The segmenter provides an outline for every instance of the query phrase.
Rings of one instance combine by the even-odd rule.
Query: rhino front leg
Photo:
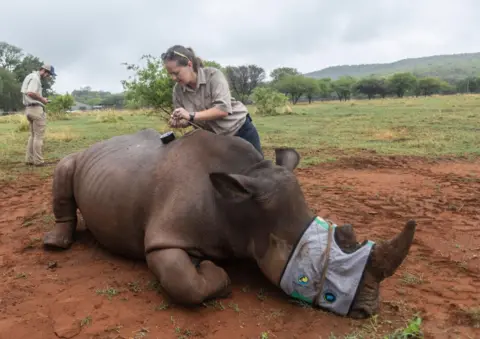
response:
[[[73,177],[75,170],[75,160],[78,153],[74,153],[63,158],[57,165],[55,169],[52,188],[53,198],[53,210],[55,218],[55,228],[51,231],[46,233],[44,237],[44,245],[56,248],[66,249],[72,244],[77,222],[77,207],[74,196],[73,185]]]
[[[146,255],[148,267],[152,271],[159,281],[162,288],[175,302],[182,304],[200,304],[209,299],[225,297],[231,293],[231,289],[230,280],[226,271],[207,260],[200,262],[198,268],[194,266],[191,259],[186,252],[180,249],[166,249],[152,252]]]

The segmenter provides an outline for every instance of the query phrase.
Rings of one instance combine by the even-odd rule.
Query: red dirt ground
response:
[[[381,308],[378,317],[363,321],[353,321],[294,303],[264,279],[255,266],[244,263],[227,267],[235,288],[231,297],[201,307],[188,309],[169,304],[155,289],[155,281],[143,262],[134,262],[113,256],[102,250],[85,231],[79,231],[78,240],[71,249],[63,252],[46,252],[41,245],[42,234],[53,226],[51,206],[51,179],[43,180],[31,173],[0,187],[0,269],[2,276],[0,287],[0,337],[9,339],[36,338],[214,338],[341,338],[350,333],[349,338],[375,338],[404,326],[417,312],[423,319],[422,327],[426,338],[480,338],[480,209],[480,162],[444,160],[428,163],[422,160],[401,157],[385,158],[370,156],[366,158],[353,158],[296,171],[310,205],[322,216],[330,218],[339,223],[353,223],[360,241],[366,237],[375,240],[390,238],[400,230],[410,217],[418,220],[418,231],[409,256],[394,276],[384,281],[381,292]],[[101,290],[119,293],[104,294]]]

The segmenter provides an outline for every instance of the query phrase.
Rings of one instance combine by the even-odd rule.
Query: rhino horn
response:
[[[408,254],[411,244],[412,244],[416,228],[416,222],[413,220],[409,220],[404,227],[403,231],[389,241],[377,245],[374,249],[372,264],[372,271],[379,283],[386,278],[392,276],[394,273],[402,263]]]

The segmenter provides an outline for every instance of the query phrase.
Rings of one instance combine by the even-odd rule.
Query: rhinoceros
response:
[[[145,261],[169,299],[177,304],[194,305],[216,298],[223,298],[231,295],[231,282],[225,270],[216,264],[223,260],[240,258],[253,260],[268,280],[292,298],[299,299],[338,315],[354,318],[367,318],[378,312],[380,282],[395,272],[408,254],[415,232],[416,222],[408,219],[402,230],[392,239],[378,244],[371,241],[358,242],[351,224],[340,226],[315,214],[309,207],[294,172],[301,157],[294,148],[275,148],[275,161],[266,159],[248,142],[238,137],[217,135],[203,130],[196,130],[165,144],[161,142],[159,132],[153,129],[145,129],[131,134],[112,137],[61,159],[54,169],[52,190],[55,227],[44,235],[45,248],[68,249],[74,241],[78,209],[88,229],[103,248],[117,255]]]

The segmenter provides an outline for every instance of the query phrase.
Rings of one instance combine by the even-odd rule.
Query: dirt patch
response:
[[[480,162],[424,161],[412,158],[371,156],[364,158],[352,158],[296,171],[311,207],[321,216],[331,218],[339,224],[352,223],[360,240],[367,238],[374,240],[386,239],[397,233],[410,217],[418,220],[418,230],[410,255],[395,275],[382,283],[380,315],[364,321],[355,321],[316,310],[291,301],[265,279],[254,265],[244,262],[226,267],[234,283],[233,296],[200,307],[186,308],[170,304],[157,289],[156,281],[143,262],[136,262],[117,257],[103,251],[85,231],[79,231],[77,241],[70,250],[62,252],[45,252],[41,246],[42,233],[54,226],[51,208],[51,179],[43,180],[32,175],[20,177],[17,181],[1,186],[0,193],[0,270],[2,276],[0,287],[0,338],[283,338],[341,338],[349,333],[351,338],[375,338],[402,326],[417,313],[422,317],[425,338],[479,338],[480,272]]]

